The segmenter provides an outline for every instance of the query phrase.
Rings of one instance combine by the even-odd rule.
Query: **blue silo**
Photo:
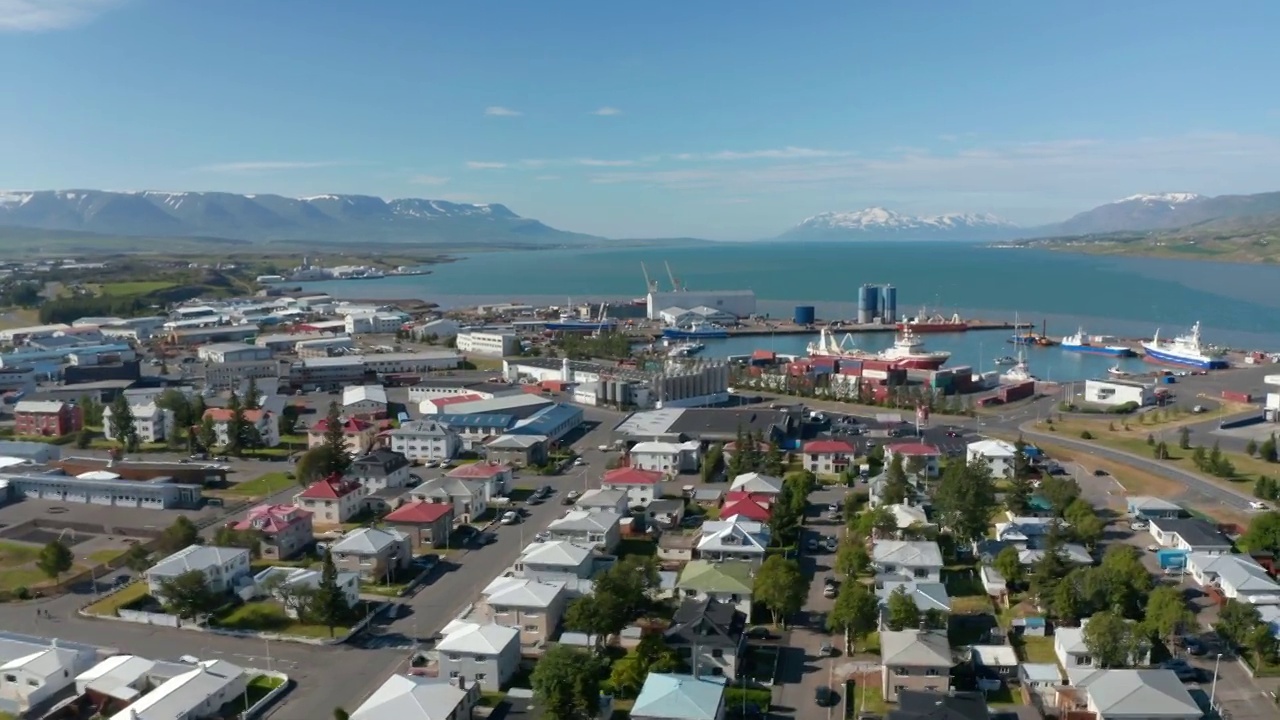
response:
[[[794,320],[795,324],[805,326],[814,325],[816,318],[816,311],[814,306],[804,305],[794,307]]]
[[[879,297],[880,294],[878,286],[867,284],[863,284],[860,288],[858,299],[858,311],[857,322],[860,324],[871,324],[878,315]]]
[[[897,297],[896,288],[891,285],[886,285],[881,288],[880,294],[881,296],[881,313],[882,321],[887,324],[891,324],[896,323],[898,319],[897,310]]]

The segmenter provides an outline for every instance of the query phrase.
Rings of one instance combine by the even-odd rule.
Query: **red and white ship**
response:
[[[913,369],[937,370],[950,359],[951,353],[947,351],[932,351],[925,348],[923,343],[909,327],[898,334],[892,347],[877,353],[870,352],[856,348],[852,335],[847,334],[837,342],[828,328],[822,328],[819,341],[808,345],[808,352],[811,357],[827,357],[851,360],[878,360],[893,363],[899,367]]]

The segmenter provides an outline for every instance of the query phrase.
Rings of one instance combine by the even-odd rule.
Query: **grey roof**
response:
[[[1131,507],[1137,510],[1182,511],[1181,505],[1160,498],[1147,496],[1132,496],[1127,499],[1127,504]]]
[[[578,567],[595,553],[594,548],[586,545],[581,545],[570,541],[555,540],[543,542],[534,542],[525,547],[519,559],[523,564],[550,565],[570,567]]]
[[[189,571],[198,570],[202,571],[215,566],[220,567],[242,555],[247,561],[249,550],[236,547],[222,547],[210,545],[191,545],[159,561],[147,571],[147,575],[170,576],[177,576]]]
[[[879,540],[874,543],[872,550],[872,560],[878,564],[893,564],[911,567],[941,568],[943,564],[942,554],[936,542],[930,541],[915,541]]]
[[[642,689],[635,701],[631,713],[632,718],[661,718],[665,720],[716,720],[719,716],[725,693],[724,678],[694,677],[690,675],[662,673],[649,673]]]
[[[971,657],[977,663],[986,667],[1013,667],[1019,664],[1017,653],[1011,645],[972,645],[971,650]]]
[[[616,508],[623,504],[628,495],[627,491],[619,489],[608,489],[594,488],[583,493],[575,502],[576,506],[583,509],[601,508],[610,509]]]
[[[486,655],[498,655],[511,644],[518,641],[520,629],[489,623],[483,624],[465,623],[455,627],[437,643],[436,648],[441,651]]]
[[[738,648],[746,622],[746,616],[734,606],[708,597],[701,600],[685,599],[675,612],[671,626],[664,632],[664,640],[667,644],[680,645],[695,645],[725,648]]]
[[[950,613],[951,607],[949,595],[944,584],[931,582],[921,583],[910,581],[889,580],[879,584],[883,586],[875,592],[882,604],[887,603],[890,596],[900,587],[904,589],[907,594],[915,603],[921,613],[932,609]]]
[[[465,498],[482,497],[484,493],[480,486],[483,481],[469,481],[461,478],[442,477],[429,480],[409,492],[414,497],[448,499],[459,497]]]
[[[348,474],[357,477],[385,477],[410,465],[409,461],[403,453],[382,448],[378,448],[353,460]]]
[[[544,435],[516,435],[506,434],[492,440],[485,446],[491,449],[515,449],[524,450],[538,445],[547,441],[548,437]]]
[[[408,422],[402,423],[400,427],[392,430],[387,434],[394,435],[410,435],[434,437],[447,437],[452,431],[440,423],[430,420],[414,420]]]
[[[457,688],[444,679],[399,675],[392,675],[363,703],[350,716],[351,720],[383,720],[390,717],[399,720],[443,720],[454,716],[458,708],[467,697],[467,691]]]
[[[948,639],[945,632],[933,630],[914,630],[886,631],[882,632],[880,638],[882,662],[887,665],[919,667],[950,667],[954,664]]]
[[[510,606],[526,608],[546,608],[552,605],[565,589],[567,583],[559,581],[546,582],[529,579],[502,576],[494,579],[481,593],[492,606]]]
[[[1201,710],[1174,671],[1166,669],[1115,669],[1111,670],[1098,670],[1076,679],[1074,684],[1087,692],[1100,717],[1119,717],[1130,716],[1146,718],[1200,716]]]
[[[397,531],[374,528],[359,528],[348,533],[330,548],[331,552],[340,553],[349,553],[359,555],[371,555],[380,553],[395,544],[404,540],[407,536]]]
[[[593,509],[591,510],[574,510],[567,513],[562,517],[549,524],[548,529],[553,532],[601,532],[606,531],[620,523],[621,515],[613,510],[603,509]]]
[[[1061,670],[1056,663],[1024,663],[1021,665],[1023,677],[1028,681],[1033,682],[1051,682],[1058,683],[1062,682]]]
[[[732,438],[741,430],[753,434],[759,430],[767,440],[778,429],[784,433],[800,421],[797,415],[781,410],[767,410],[749,407],[745,408],[690,408],[681,413],[670,426],[670,431],[692,439],[699,439],[706,436]]]
[[[1187,544],[1193,547],[1230,547],[1232,542],[1219,532],[1215,526],[1198,518],[1178,518],[1174,519],[1151,519],[1151,525],[1163,533],[1175,533]]]

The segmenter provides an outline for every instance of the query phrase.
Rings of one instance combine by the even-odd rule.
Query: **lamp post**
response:
[[[1210,703],[1211,709],[1215,707],[1214,703],[1216,695],[1216,687],[1218,680],[1218,674],[1220,663],[1223,655],[1220,651],[1216,656],[1214,668],[1214,678],[1211,686]]]

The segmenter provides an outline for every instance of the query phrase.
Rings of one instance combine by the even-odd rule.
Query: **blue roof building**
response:
[[[635,720],[718,720],[723,717],[724,708],[725,682],[723,677],[695,677],[691,675],[668,673],[649,673],[643,687],[632,708],[631,717]]]
[[[524,435],[542,435],[547,437],[550,442],[556,442],[569,433],[581,426],[584,420],[584,413],[581,408],[564,404],[555,404],[540,410],[528,418],[518,422],[509,430],[507,434]]]
[[[431,416],[431,419],[459,431],[471,429],[479,429],[495,431],[505,431],[515,423],[515,417],[510,415],[494,414],[439,414]]]

